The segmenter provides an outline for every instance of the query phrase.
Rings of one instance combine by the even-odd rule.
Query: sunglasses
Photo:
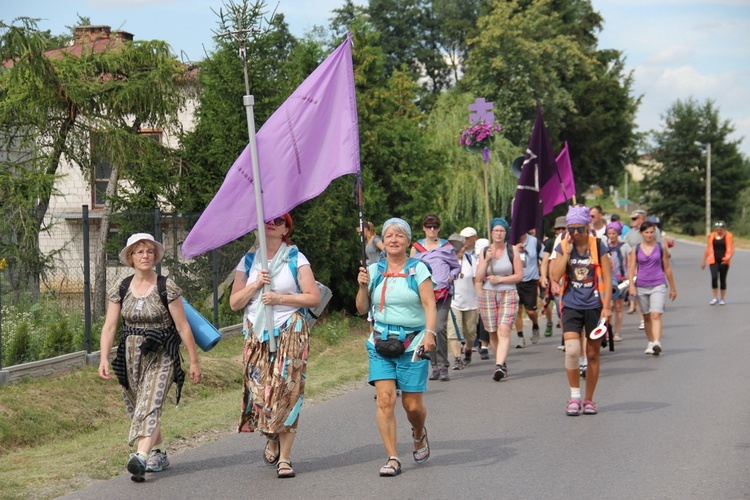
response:
[[[569,233],[573,234],[577,232],[580,233],[585,233],[587,230],[588,229],[584,226],[579,226],[575,227],[569,227],[567,228],[569,232]]]
[[[286,223],[286,221],[285,219],[281,217],[278,217],[269,222],[273,223],[273,225],[278,226],[280,226]]]
[[[440,227],[441,226],[433,225],[425,225],[424,228],[427,229],[439,229]]]

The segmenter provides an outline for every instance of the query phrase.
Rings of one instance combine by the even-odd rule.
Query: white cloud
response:
[[[690,62],[695,55],[695,47],[692,45],[670,45],[648,58],[645,64],[651,65],[668,64],[676,64]]]
[[[87,0],[88,5],[94,8],[123,7],[156,5],[176,3],[176,0]]]

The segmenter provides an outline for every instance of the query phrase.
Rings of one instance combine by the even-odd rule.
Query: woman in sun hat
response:
[[[726,230],[726,225],[723,221],[719,221],[714,224],[714,230],[710,233],[701,266],[703,270],[708,262],[711,273],[711,285],[713,297],[709,305],[725,305],[726,287],[726,279],[729,268],[730,262],[734,252],[732,233]],[[721,291],[721,295],[719,300],[719,287]]]
[[[145,481],[145,472],[159,472],[170,465],[166,451],[162,449],[161,413],[166,396],[173,382],[177,385],[176,399],[179,404],[185,374],[181,365],[179,349],[180,341],[185,345],[190,359],[189,376],[193,383],[200,382],[202,375],[193,334],[187,321],[182,300],[182,291],[171,279],[158,276],[154,269],[164,256],[164,247],[148,233],[137,233],[129,237],[119,256],[120,262],[134,269],[134,275],[111,287],[107,295],[109,302],[101,336],[101,356],[98,375],[105,380],[110,380],[109,354],[113,346],[119,318],[123,318],[122,333],[113,365],[113,370],[122,386],[126,408],[131,418],[129,445],[137,444],[137,453],[131,454],[127,466],[134,482]],[[166,294],[166,308],[161,293]],[[164,290],[160,290],[160,279]]]

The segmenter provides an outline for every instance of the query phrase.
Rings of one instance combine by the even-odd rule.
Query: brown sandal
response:
[[[277,468],[277,478],[292,478],[296,475],[289,460],[284,459],[278,461]]]
[[[264,448],[263,453],[263,457],[265,462],[270,465],[274,465],[278,462],[279,458],[280,451],[280,447],[278,438],[274,439],[269,438]],[[277,445],[277,451],[273,452],[270,447],[273,442]]]

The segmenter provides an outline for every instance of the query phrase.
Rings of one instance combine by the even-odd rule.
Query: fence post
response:
[[[161,217],[159,208],[154,208],[154,237],[156,241],[163,244],[162,240],[161,221]],[[157,274],[161,274],[161,262],[156,267]]]
[[[87,354],[91,354],[91,297],[90,274],[90,250],[89,227],[89,222],[88,205],[82,205],[82,212],[83,249],[84,279],[84,323],[85,347]]]
[[[4,274],[5,260],[3,259],[0,263],[0,369],[4,368],[3,367],[3,362],[2,341],[2,279]]]
[[[214,325],[217,329],[219,326],[219,321],[218,298],[218,263],[217,250],[213,248],[212,252],[213,276],[213,307]]]

